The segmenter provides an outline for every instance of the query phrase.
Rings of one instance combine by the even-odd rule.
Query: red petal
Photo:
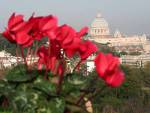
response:
[[[98,49],[96,45],[89,41],[85,41],[87,42],[84,42],[85,50],[84,49],[81,45],[82,49],[82,51],[80,53],[81,59],[84,60],[97,51]],[[84,50],[84,51],[83,52],[83,50]]]
[[[88,27],[85,27],[81,29],[80,32],[77,33],[78,36],[81,37],[85,35],[87,32],[88,34]]]
[[[82,52],[86,52],[87,48],[87,44],[86,46],[85,43],[81,43],[80,48],[81,53]]]
[[[19,23],[23,22],[23,15],[16,15],[15,17],[15,13],[13,13],[8,22],[8,28],[10,28],[10,29]]]
[[[43,64],[43,60],[40,58],[39,57],[38,64],[38,70],[42,70]]]
[[[56,67],[56,57],[52,57],[50,60],[50,63],[49,61],[51,71],[54,72]]]
[[[54,31],[49,31],[46,33],[50,40],[52,40],[56,39],[56,35]]]
[[[57,40],[62,41],[63,40],[68,36],[70,29],[73,29],[69,26],[67,25],[63,25],[61,26],[56,30],[57,32]]]
[[[45,58],[43,57],[48,56],[48,49],[43,46],[41,46],[38,50],[37,55],[42,58]]]
[[[117,57],[112,56],[112,54],[107,54],[107,59],[109,59],[109,64],[108,71],[113,71],[114,69],[119,67],[120,61],[119,63],[119,58]]]
[[[18,31],[24,28],[26,23],[24,22],[21,23],[12,28],[11,31],[17,32]]]
[[[64,45],[61,46],[65,49],[79,49],[80,48],[80,44],[81,40],[80,39],[75,37],[74,39],[73,37],[73,41],[71,43]]]
[[[123,82],[125,78],[124,77],[124,73],[122,71],[118,70],[113,74],[113,75],[105,77],[107,78],[105,79],[107,84],[113,87],[117,87],[121,85]]]
[[[66,44],[68,44],[72,42],[74,37],[75,37],[75,32],[71,30],[63,41],[62,43],[65,45]]]
[[[16,37],[16,41],[17,43],[23,45],[21,44],[25,44],[30,41],[28,40],[31,40],[31,37],[27,34],[23,32],[18,32],[20,33],[17,33]]]
[[[68,58],[69,56],[69,58],[73,57],[74,53],[75,55],[76,50],[67,49],[66,51],[65,49],[65,52]]]
[[[4,31],[2,34],[6,39],[7,37],[7,41],[8,40],[12,43],[16,43],[15,38],[15,36],[11,34],[10,33],[8,30]]]
[[[33,44],[33,40],[30,39],[29,41],[22,45],[22,47],[26,48],[27,47],[31,46]]]
[[[108,59],[105,57],[107,56],[102,53],[99,53],[96,57],[94,61],[95,61],[96,70],[98,73],[100,77],[104,77],[108,67]]]
[[[39,27],[42,31],[55,28],[57,25],[57,18],[52,16],[48,16],[43,18],[42,18],[39,24]]]

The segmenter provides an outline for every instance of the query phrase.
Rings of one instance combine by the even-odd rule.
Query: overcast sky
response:
[[[25,17],[29,17],[34,11],[36,15],[45,15],[52,14],[57,16],[60,24],[66,23],[76,28],[77,29],[79,29],[84,26],[90,26],[91,23],[95,17],[97,12],[99,11],[108,22],[110,27],[111,32],[113,33],[115,29],[119,29],[122,32],[126,34],[144,34],[142,33],[150,34],[150,0],[0,0],[0,31],[2,31],[7,24],[7,21],[9,17],[13,12],[20,13],[25,15]]]

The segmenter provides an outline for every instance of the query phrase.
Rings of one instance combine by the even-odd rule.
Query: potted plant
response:
[[[84,40],[83,36],[87,34],[89,28],[85,27],[78,32],[69,25],[58,25],[58,21],[56,17],[51,15],[46,16],[42,16],[36,17],[33,15],[27,20],[23,20],[23,15],[16,15],[14,12],[9,19],[8,26],[2,34],[6,39],[12,43],[16,44],[16,49],[17,65],[9,70],[6,74],[4,79],[0,81],[0,89],[1,103],[3,107],[7,107],[11,112],[16,113],[84,113],[93,112],[92,103],[92,99],[102,91],[106,86],[111,87],[118,87],[123,83],[124,79],[124,74],[119,67],[119,59],[111,54],[104,54],[100,51],[93,61],[95,64],[95,69],[98,74],[97,76],[88,76],[86,72],[86,61],[89,56],[98,51],[98,49],[95,44],[88,40]],[[105,83],[100,87],[96,87],[94,84],[98,83],[101,78]],[[43,39],[47,39],[47,44],[39,44]]]

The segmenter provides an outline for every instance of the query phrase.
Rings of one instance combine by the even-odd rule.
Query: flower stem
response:
[[[80,97],[76,104],[79,105],[82,100],[83,100],[87,93],[84,92]]]
[[[22,46],[21,48],[21,53],[22,57],[24,60],[25,65],[28,72],[28,66],[26,58],[24,54],[24,50]]]
[[[74,73],[78,67],[79,67],[82,62],[82,60],[80,60],[73,70]]]
[[[44,77],[45,80],[49,80],[48,75],[48,69],[46,69]]]
[[[18,59],[19,55],[18,50],[18,45],[16,48],[16,55],[17,59],[16,57],[17,62],[17,66],[19,63]]]
[[[70,106],[75,106],[73,107],[79,108],[77,109],[81,111],[80,112],[90,113],[85,109],[85,108],[80,105],[78,105],[75,103],[68,101],[66,101],[66,104]],[[79,111],[78,110],[78,112],[79,112]],[[70,111],[70,113],[71,113],[71,112]]]
[[[96,89],[93,95],[88,98],[88,100],[93,100],[94,98],[95,97],[106,88],[106,85],[105,85],[101,88]]]
[[[28,59],[29,57],[29,55],[31,55],[31,48],[30,46],[27,50],[27,54],[26,57],[28,61],[27,64],[29,61],[29,63],[28,67],[30,67],[28,69],[32,68],[31,67],[31,61],[30,63],[31,59],[31,56],[30,59],[30,61]]]
[[[83,102],[82,101],[86,95],[89,95],[87,94],[95,92],[96,89],[92,90],[86,89],[82,91],[84,91],[84,92],[80,97],[76,104],[79,105],[81,103],[79,102]],[[92,80],[93,81],[97,81],[98,80],[96,75]],[[91,86],[93,82],[90,82],[89,86]],[[88,86],[87,85],[87,87],[88,87]]]
[[[63,73],[62,75],[60,75],[58,84],[57,93],[57,94],[61,94],[60,93],[62,89],[62,84],[64,77]]]

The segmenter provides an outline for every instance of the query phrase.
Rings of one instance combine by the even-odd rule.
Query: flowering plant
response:
[[[57,17],[50,15],[46,16],[42,16],[36,17],[33,14],[28,20],[24,20],[23,15],[16,15],[15,13],[10,16],[8,23],[8,26],[4,32],[2,33],[5,38],[12,43],[16,44],[17,48],[18,48],[20,48],[21,55],[24,60],[23,65],[18,65],[9,71],[4,79],[3,83],[9,92],[7,94],[3,92],[5,99],[13,109],[13,112],[18,113],[22,112],[23,113],[60,113],[70,113],[81,112],[79,113],[93,112],[86,109],[86,104],[89,100],[91,103],[93,96],[98,94],[100,90],[94,87],[93,83],[88,81],[89,78],[95,82],[102,78],[109,87],[118,87],[123,83],[124,79],[124,74],[119,67],[119,59],[111,54],[104,54],[100,51],[93,61],[95,64],[96,71],[99,75],[92,78],[84,75],[86,74],[82,72],[82,67],[86,62],[87,58],[98,51],[98,49],[96,45],[90,41],[83,38],[88,32],[88,28],[86,27],[83,28],[78,32],[70,26],[65,24],[60,26],[58,24]],[[47,39],[47,43],[39,46],[38,43],[43,39]],[[38,58],[38,60],[28,61],[29,55],[31,58],[29,59]],[[73,62],[73,67],[72,65],[68,62]],[[10,94],[13,99],[9,99]],[[16,51],[18,54],[18,49]]]

